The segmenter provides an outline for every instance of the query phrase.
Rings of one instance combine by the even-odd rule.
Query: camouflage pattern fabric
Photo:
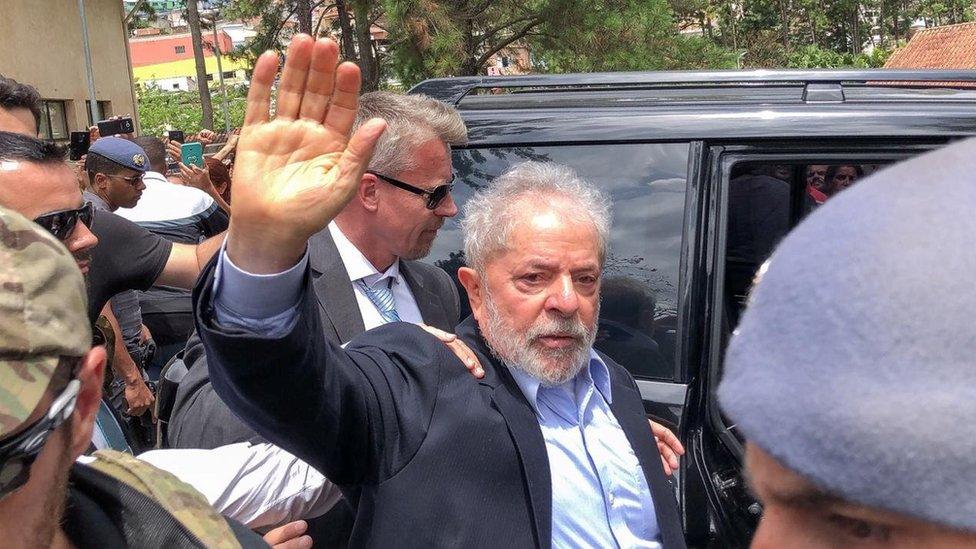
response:
[[[204,545],[209,548],[228,549],[241,547],[230,527],[221,515],[214,510],[202,494],[170,473],[157,468],[128,454],[109,450],[105,450],[94,453],[95,460],[87,465],[114,478],[152,499],[167,511]]]
[[[19,427],[29,417],[43,397],[61,357],[81,357],[90,349],[91,331],[87,318],[87,296],[83,278],[72,256],[63,245],[38,225],[14,212],[0,207],[0,439]]]

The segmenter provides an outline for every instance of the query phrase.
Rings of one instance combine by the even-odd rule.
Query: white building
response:
[[[163,91],[197,91],[197,86],[195,78],[186,76],[151,79],[139,82],[144,86],[148,88],[152,87],[157,88]]]
[[[242,23],[232,22],[234,23],[218,23],[218,29],[228,34],[232,41],[233,46],[237,48],[243,45],[256,36],[257,32]]]

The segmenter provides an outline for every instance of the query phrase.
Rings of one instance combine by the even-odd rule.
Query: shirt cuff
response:
[[[250,273],[237,267],[226,254],[226,240],[221,249],[214,284],[214,304],[237,317],[256,320],[268,319],[297,308],[302,295],[304,277],[308,264],[308,250],[296,265],[281,273],[263,275]]]

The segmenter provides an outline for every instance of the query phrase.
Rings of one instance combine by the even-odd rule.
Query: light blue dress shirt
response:
[[[307,251],[296,265],[281,273],[266,275],[255,275],[239,268],[226,256],[226,240],[221,248],[214,278],[213,303],[216,320],[223,325],[235,327],[249,332],[273,338],[282,337],[293,329],[298,319],[298,308],[303,288],[302,283],[308,264],[308,255]]]
[[[660,535],[650,490],[639,462],[624,432],[611,412],[612,395],[608,367],[592,349],[589,364],[573,379],[556,387],[545,387],[536,379],[518,368],[509,366],[510,371],[525,396],[535,410],[546,444],[552,484],[552,547],[623,547],[661,548]]]
[[[624,432],[609,409],[612,397],[608,367],[592,349],[589,363],[574,379],[555,387],[546,387],[518,368],[509,368],[521,390],[535,410],[546,444],[552,484],[552,544],[554,548],[662,547],[653,501],[640,464]],[[297,265],[282,273],[270,275],[253,275],[235,266],[222,249],[214,284],[214,310],[218,322],[270,337],[279,337],[288,333],[297,321],[303,278],[308,262],[307,253]]]

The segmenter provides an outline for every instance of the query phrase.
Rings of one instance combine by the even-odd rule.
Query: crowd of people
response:
[[[243,127],[200,167],[182,164],[178,145],[154,136],[95,136],[85,158],[72,168],[57,145],[37,139],[40,97],[29,85],[0,77],[0,531],[16,546],[276,546],[685,547],[679,510],[669,479],[685,449],[670,430],[646,419],[639,389],[627,371],[594,349],[611,218],[608,196],[564,166],[534,161],[516,165],[459,209],[452,197],[451,147],[466,143],[467,129],[456,109],[426,96],[379,92],[360,94],[358,67],[337,61],[337,44],[300,35],[292,40],[281,75],[276,54],[261,55],[254,68]],[[895,435],[904,387],[927,344],[940,359],[936,378],[912,397],[940,412],[976,402],[965,362],[976,340],[968,327],[913,348],[868,319],[894,313],[888,305],[924,262],[893,264],[890,249],[851,247],[850,261],[809,238],[827,224],[860,217],[847,232],[872,243],[887,230],[879,204],[913,230],[925,219],[875,177],[815,214],[781,243],[763,273],[731,345],[720,396],[724,409],[747,433],[749,474],[767,509],[755,544],[772,547],[800,538],[835,547],[839,540],[976,543],[976,498],[943,489],[879,436],[853,438],[872,430]],[[459,293],[447,272],[422,262],[444,222],[460,213],[466,263],[457,273],[474,314],[459,319]],[[924,195],[906,182],[931,177],[925,155],[883,178],[936,208],[960,209],[976,205],[976,193],[962,187]],[[807,195],[818,204],[840,193],[865,173],[861,166],[806,166]],[[968,429],[943,421],[961,481],[971,479]],[[938,292],[954,291],[976,264],[970,247],[949,253],[958,272]],[[133,455],[108,449],[102,412],[120,420]],[[935,153],[941,171],[972,163],[969,143]],[[837,378],[847,391],[873,396],[871,409],[835,401]],[[972,222],[953,216],[941,235],[961,244]],[[803,338],[780,332],[812,326],[835,337]],[[938,310],[897,317],[944,326]],[[840,453],[821,441],[835,428],[849,447]],[[887,275],[868,298],[859,284],[879,272]],[[837,282],[815,293],[808,284],[829,272]],[[974,300],[966,294],[947,308],[962,314]],[[917,312],[916,303],[899,301],[904,313]],[[941,266],[937,249],[921,254]],[[219,137],[202,131],[196,138],[207,143]],[[868,375],[889,366],[891,376]]]

